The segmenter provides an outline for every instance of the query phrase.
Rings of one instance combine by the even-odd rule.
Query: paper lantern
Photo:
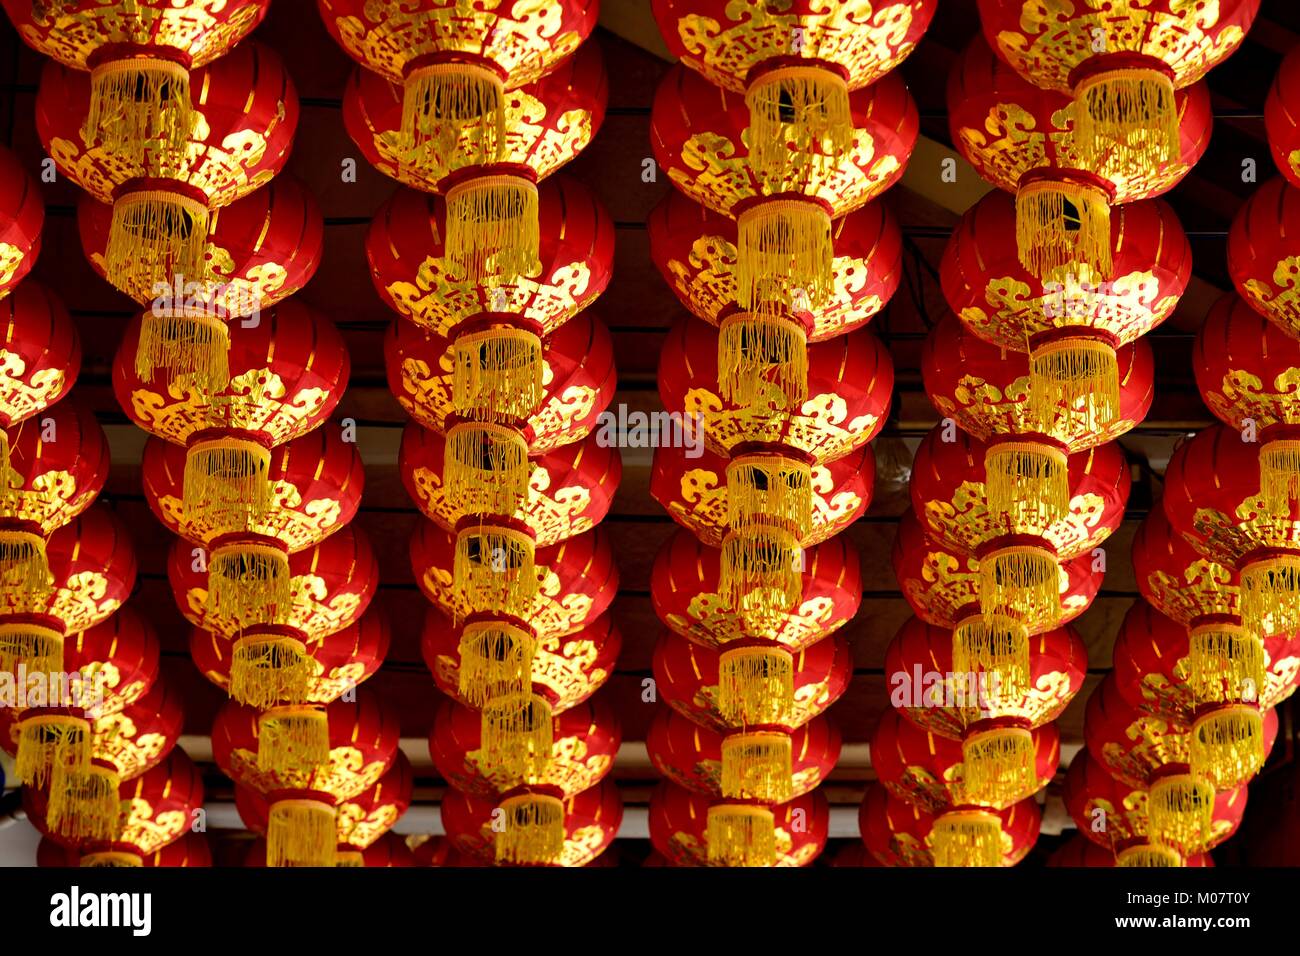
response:
[[[936,865],[931,843],[936,821],[942,818],[893,795],[883,785],[869,785],[859,811],[859,827],[866,850],[880,865],[898,867],[930,867]],[[1041,811],[1031,797],[993,814],[998,820],[1000,832],[999,846],[1000,859],[997,865],[1007,867],[1016,865],[1029,853],[1037,839],[1041,823]]]
[[[1102,868],[1119,866],[1118,862],[1113,852],[1090,841],[1082,835],[1076,835],[1065,842],[1047,859],[1046,866],[1051,867]],[[1212,858],[1207,854],[1195,854],[1184,859],[1184,867],[1211,867],[1215,865]],[[1143,859],[1140,855],[1134,854],[1134,860]]]
[[[49,290],[35,281],[27,281],[0,298],[0,335],[4,336],[0,350],[0,368],[5,369],[0,384],[0,427],[8,428],[28,419],[62,399],[74,385],[80,371],[81,349],[76,327],[61,301]],[[0,463],[7,463],[8,446],[0,443]]]
[[[205,867],[213,865],[206,834],[191,832],[145,856],[106,854],[82,854],[76,850],[61,846],[47,837],[43,837],[37,847],[36,865],[40,867],[61,868],[107,866],[134,866],[139,858],[138,866],[154,868]]]
[[[1300,304],[1296,291],[1297,271],[1300,266],[1300,249],[1294,238],[1300,228],[1300,192],[1282,178],[1273,178],[1255,190],[1234,216],[1228,238],[1228,270],[1239,293],[1256,310],[1292,337],[1300,338]]]
[[[44,222],[44,206],[37,183],[28,173],[15,153],[7,149],[0,148],[0,224],[0,299],[14,290],[30,271],[40,251],[41,232]]]

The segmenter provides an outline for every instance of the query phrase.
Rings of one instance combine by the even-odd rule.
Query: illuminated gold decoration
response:
[[[327,803],[310,799],[281,799],[273,802],[269,810],[267,830],[267,867],[331,867],[335,865],[337,832],[335,808]]]
[[[1007,807],[1037,790],[1036,756],[1033,736],[1026,727],[996,727],[970,733],[962,740],[962,786],[964,797],[972,802],[1000,808]]]
[[[481,728],[483,760],[488,767],[507,776],[524,780],[536,779],[542,775],[551,761],[554,742],[554,727],[551,706],[543,697],[527,693],[492,699],[483,706]]]
[[[519,431],[511,427],[485,422],[459,422],[447,432],[443,481],[447,495],[465,514],[510,516],[523,509],[528,499],[530,466],[528,445]]]
[[[61,769],[56,771],[51,786],[46,820],[52,831],[69,840],[78,841],[110,841],[116,837],[122,814],[122,806],[119,796],[121,777],[117,770],[109,766],[91,765],[82,770]]]
[[[840,155],[851,146],[854,130],[847,82],[838,71],[819,66],[785,66],[763,72],[748,86],[746,101],[750,111],[749,156],[757,174],[765,180],[798,178],[793,169],[813,163],[818,154]]]
[[[718,341],[718,392],[726,401],[743,406],[752,405],[767,391],[762,385],[770,381],[784,399],[784,407],[796,407],[807,398],[808,376],[807,333],[801,323],[786,318],[743,312],[728,316],[721,324]]]
[[[1191,729],[1189,745],[1190,767],[1192,773],[1207,780],[1219,790],[1230,789],[1247,782],[1259,771],[1265,760],[1264,738],[1262,714],[1255,704],[1228,704],[1213,708],[1197,716]]]
[[[720,657],[717,709],[723,720],[736,726],[779,725],[789,720],[794,704],[794,668],[792,655],[782,648],[767,646],[750,646],[724,650]]]
[[[1042,527],[1066,518],[1069,513],[1070,492],[1067,454],[1062,448],[1040,442],[1028,441],[997,441],[989,446],[985,456],[985,482],[989,511],[1011,517],[1013,527]]]
[[[1145,844],[1121,849],[1116,856],[1116,867],[1182,867],[1186,864],[1179,852],[1173,848],[1152,844]]]
[[[1153,68],[1120,68],[1096,72],[1081,79],[1073,88],[1077,99],[1075,133],[1086,168],[1095,168],[1107,154],[1119,152],[1121,161],[1137,166],[1148,165],[1158,166],[1177,161],[1180,156],[1179,118],[1173,82],[1169,73]]]
[[[254,630],[240,635],[234,642],[231,655],[229,690],[231,697],[240,703],[260,709],[268,708],[277,703],[297,703],[306,701],[316,668],[305,644],[297,638],[275,633],[258,633]]]
[[[794,780],[792,766],[792,738],[784,732],[762,732],[730,734],[723,739],[721,747],[722,761],[721,790],[724,797],[756,800],[766,803],[783,803],[792,798],[794,790]]]
[[[780,316],[794,306],[778,297],[784,290],[791,290],[803,300],[802,312],[817,309],[830,298],[833,286],[831,223],[830,212],[820,203],[805,199],[763,199],[744,209],[738,217],[737,291],[740,307],[763,317]]]
[[[719,804],[708,807],[706,825],[707,859],[711,865],[731,867],[772,867],[777,861],[776,830],[773,811],[766,807],[742,804]]]
[[[533,792],[507,797],[498,806],[505,813],[504,828],[495,834],[495,858],[498,863],[521,865],[551,864],[558,861],[565,849],[565,815],[563,801],[553,796]]]
[[[797,605],[802,594],[802,549],[798,541],[788,530],[767,526],[753,526],[743,530],[730,532],[723,542],[719,594],[744,619],[760,626],[771,622]]]
[[[258,716],[258,764],[267,772],[281,775],[309,774],[330,761],[331,753],[327,712],[319,706],[297,704],[273,707]]]
[[[504,85],[500,76],[494,70],[472,63],[444,62],[417,67],[405,77],[402,124],[403,146],[413,150],[428,145],[443,154],[462,146],[468,138],[468,165],[484,165],[499,161],[505,142]]]
[[[136,375],[143,381],[152,381],[159,370],[166,372],[166,382],[175,382],[178,388],[210,396],[223,391],[229,383],[230,376],[228,356],[230,345],[229,328],[221,316],[205,308],[168,308],[154,307],[143,316],[135,362]]]
[[[1000,867],[1003,861],[1001,820],[995,813],[982,810],[955,810],[943,814],[934,823],[930,836],[935,867]]]
[[[24,784],[42,787],[59,778],[60,774],[84,772],[89,766],[91,753],[92,729],[88,720],[74,716],[53,714],[39,715],[24,716],[20,724],[14,773],[17,779]]]
[[[952,660],[954,673],[960,675],[992,675],[997,685],[989,688],[991,700],[1015,700],[1031,690],[1030,640],[1027,628],[1017,620],[1001,615],[968,618],[958,623],[952,634]]]
[[[509,327],[495,327],[460,335],[456,337],[453,379],[453,407],[456,414],[479,419],[525,419],[536,412],[543,398],[543,370],[542,343],[537,335],[525,329]]]
[[[530,620],[529,609],[538,592],[539,582],[535,567],[535,543],[530,535],[512,528],[484,526],[474,526],[457,534],[453,573],[453,586],[471,612],[491,612],[507,614],[521,620]]]
[[[255,527],[270,507],[273,490],[269,478],[271,450],[261,443],[233,435],[194,442],[187,450],[184,475],[184,526],[214,528],[229,532],[242,532]]]
[[[1265,505],[1272,513],[1288,517],[1294,504],[1300,500],[1300,439],[1277,439],[1265,443],[1260,450],[1260,492]]]
[[[110,282],[121,288],[149,287],[160,263],[167,263],[165,274],[178,275],[200,281],[206,276],[206,257],[209,211],[203,203],[177,192],[162,190],[142,190],[125,193],[113,202],[113,213],[106,252],[105,266]]]
[[[526,693],[531,687],[534,661],[537,651],[537,639],[522,628],[500,621],[476,621],[465,624],[459,644],[458,693],[471,706],[481,708],[491,700]]]
[[[143,162],[148,151],[155,151],[176,158],[182,157],[195,124],[196,114],[191,104],[189,73],[184,66],[171,60],[151,57],[134,57],[121,60],[108,60],[91,69],[91,88],[90,109],[82,132],[87,141],[122,154],[137,164]]]
[[[1059,282],[1069,273],[1077,273],[1081,264],[1096,274],[1109,276],[1113,270],[1111,251],[1109,194],[1098,186],[1063,178],[1053,179],[1043,178],[1024,183],[1016,192],[1016,221],[1017,243],[1020,262],[1031,274],[1045,282]]]
[[[446,256],[461,278],[507,284],[522,276],[536,277],[541,271],[537,186],[528,179],[511,175],[484,175],[467,179],[451,187],[446,193]]]
[[[1100,431],[1110,427],[1121,417],[1121,398],[1117,357],[1113,343],[1094,337],[1081,335],[1060,337],[1030,349],[1031,385],[1030,405],[1040,420],[1048,420],[1060,408],[1070,409],[1090,430]]]
[[[5,622],[0,624],[0,672],[15,673],[21,664],[28,674],[52,674],[62,672],[63,668],[64,635],[56,630],[36,624]]]
[[[756,453],[738,456],[728,463],[726,479],[727,521],[729,528],[737,531],[765,524],[773,524],[786,529],[799,541],[806,540],[812,529],[813,491],[812,467],[806,462],[775,454]]]
[[[1213,786],[1208,782],[1189,773],[1163,776],[1153,782],[1148,791],[1148,805],[1149,836],[1153,842],[1171,847],[1183,854],[1205,847],[1212,831],[1213,810],[1215,798]]]
[[[214,617],[237,622],[279,622],[281,615],[287,613],[291,599],[291,577],[288,554],[280,547],[250,542],[234,542],[213,547],[209,559],[208,590],[206,612]]]
[[[51,592],[53,583],[48,567],[45,539],[40,535],[27,531],[5,529],[0,531],[0,592],[11,600],[17,599],[31,606],[39,606]]]

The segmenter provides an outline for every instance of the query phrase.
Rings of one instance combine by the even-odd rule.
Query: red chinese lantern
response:
[[[61,172],[99,200],[114,205],[104,269],[115,285],[136,289],[177,280],[202,282],[207,278],[206,249],[213,211],[249,194],[272,179],[288,159],[298,118],[298,98],[291,81],[276,52],[256,42],[241,45],[228,55],[191,72],[191,83],[170,86],[178,103],[187,103],[195,121],[184,129],[176,152],[148,148],[134,156],[123,152],[111,139],[83,138],[83,124],[95,125],[95,87],[90,76],[48,62],[37,93],[36,120],[41,141]],[[196,324],[208,336],[219,340],[219,324],[210,317]]]
[[[531,692],[547,699],[554,713],[567,710],[590,697],[612,676],[623,641],[609,614],[603,615],[574,633],[536,635],[532,629],[492,618],[468,621],[458,628],[435,607],[427,611],[421,642],[422,656],[440,690],[465,706],[481,706],[492,698]]]
[[[652,793],[649,808],[649,833],[653,848],[673,866],[798,867],[810,865],[825,847],[829,832],[829,804],[820,790],[813,790],[778,807],[724,800],[697,793],[664,780]]]
[[[846,133],[850,125],[852,146],[841,156],[819,144],[810,150],[810,162],[766,176],[758,170],[752,150],[762,144],[751,135],[750,114],[743,97],[718,88],[680,63],[665,74],[656,93],[651,115],[651,139],[656,161],[677,188],[708,208],[737,220],[736,292],[740,309],[756,314],[752,323],[765,334],[788,339],[786,313],[818,310],[831,302],[833,282],[832,220],[859,208],[899,181],[919,132],[917,111],[903,81],[895,75],[848,95],[842,118]]]
[[[1128,163],[1159,168],[1176,162],[1180,155],[1180,121],[1184,116],[1176,93],[1201,80],[1211,68],[1231,54],[1242,42],[1258,11],[1259,0],[1222,0],[1207,9],[1167,0],[1119,9],[1090,4],[1074,4],[1053,8],[1023,5],[1019,0],[979,0],[980,15],[987,42],[1021,75],[1037,86],[1073,97],[1074,135],[1086,168],[1092,168],[1115,152]]]
[[[866,850],[880,865],[896,867],[931,867],[936,865],[931,836],[939,817],[892,794],[883,786],[877,784],[868,787],[859,812],[859,827]],[[1000,825],[1000,859],[995,865],[1009,867],[1018,864],[1035,845],[1041,824],[1041,811],[1031,797],[990,815],[997,817]]]
[[[1108,136],[1095,145],[1080,136],[1087,124],[1065,94],[1029,84],[995,55],[983,39],[976,36],[954,65],[948,81],[949,125],[953,144],[984,178],[1015,197],[1015,230],[1001,240],[1009,246],[1014,234],[1018,260],[1033,277],[1065,285],[1105,283],[1121,275],[1113,257],[1118,245],[1109,208],[1162,194],[1178,183],[1199,159],[1208,145],[1211,123],[1209,95],[1203,83],[1173,94],[1177,123],[1170,156],[1158,163],[1135,158],[1123,139]],[[1143,244],[1144,254],[1149,256],[1152,244]]]
[[[563,823],[562,845],[553,858],[543,861],[520,859],[503,835],[509,833],[513,817],[508,817],[504,832],[494,825],[499,810],[511,810],[506,801],[474,796],[452,788],[446,792],[441,803],[442,824],[459,861],[452,866],[533,865],[576,867],[590,865],[613,843],[622,821],[623,805],[619,789],[611,780],[562,799]]]
[[[1082,835],[1076,835],[1065,842],[1049,857],[1046,863],[1047,867],[1098,868],[1114,867],[1119,865],[1113,852],[1092,842]],[[1212,858],[1207,854],[1195,854],[1184,859],[1183,865],[1187,867],[1211,867],[1215,865]]]
[[[1079,269],[1075,275],[1043,281],[1020,264],[1013,239],[1016,214],[1012,197],[995,190],[970,209],[948,243],[941,266],[942,287],[950,307],[968,329],[993,345],[1012,352],[1029,352],[1028,412],[1039,421],[1080,431],[1111,435],[1143,407],[1144,375],[1132,363],[1146,364],[1135,352],[1121,356],[1124,347],[1161,323],[1173,312],[1191,277],[1191,248],[1174,212],[1164,201],[1136,202],[1119,208],[1111,218],[1111,268],[1104,273]]]
[[[1295,115],[1295,105],[1300,99],[1300,57],[1293,49],[1284,58],[1268,94],[1265,104],[1265,130],[1270,149],[1277,167],[1292,184],[1300,185],[1300,126]],[[1262,189],[1255,194],[1262,194]]]
[[[211,851],[204,833],[191,832],[147,855],[139,858],[139,866],[153,868],[212,867]],[[62,846],[44,836],[38,845],[36,863],[37,867],[68,868],[86,866],[136,866],[132,857],[92,854],[82,855],[79,851]]]
[[[1111,851],[1115,866],[1181,866],[1196,865],[1176,848],[1153,841],[1149,832],[1148,808],[1151,797],[1145,789],[1135,787],[1116,778],[1084,748],[1075,755],[1065,779],[1062,797],[1068,812],[1085,838]],[[1191,857],[1205,852],[1232,836],[1240,825],[1247,801],[1247,787],[1241,787],[1214,794],[1208,837],[1198,843]]]
[[[272,866],[334,866],[338,828],[338,806],[372,788],[390,768],[397,757],[400,728],[395,711],[362,687],[353,701],[337,700],[325,706],[298,709],[289,713],[261,712],[229,701],[219,713],[212,732],[214,760],[224,774],[264,795],[268,801],[268,863]],[[266,750],[292,749],[293,737],[303,741],[308,724],[326,728],[327,748],[325,759],[273,760]],[[299,753],[298,758],[316,758],[320,755]]]
[[[522,544],[528,535],[509,526],[475,525],[453,535],[428,520],[420,522],[411,541],[411,562],[421,592],[444,614],[458,621],[489,615],[529,629],[539,636],[572,634],[591,623],[608,608],[618,588],[618,574],[607,533],[600,527],[568,540],[533,552]],[[456,581],[455,568],[463,569],[463,579]]]
[[[798,727],[826,711],[847,690],[854,664],[848,639],[838,634],[793,652],[773,643],[754,641],[721,649],[700,645],[668,630],[659,637],[653,656],[653,672],[658,692],[669,706],[697,724],[717,732],[757,725]]]
[[[796,652],[826,637],[853,618],[863,598],[858,553],[841,535],[803,551],[799,597],[788,611],[759,620],[735,609],[722,594],[722,553],[701,544],[684,528],[673,534],[659,551],[652,571],[651,596],[658,618],[673,631],[703,646],[721,649],[737,641],[739,647],[756,639]]]
[[[1273,178],[1255,190],[1235,215],[1228,236],[1228,269],[1239,294],[1256,310],[1292,337],[1300,338],[1300,306],[1296,286],[1300,264],[1300,250],[1294,237],[1300,233],[1300,192],[1282,178]]]
[[[720,328],[718,366],[723,372],[720,382],[723,397],[744,404],[761,391],[761,379],[774,376],[790,405],[806,399],[807,343],[820,341],[860,328],[885,307],[897,289],[902,275],[902,235],[884,202],[872,202],[832,223],[831,282],[825,302],[815,309],[791,288],[770,289],[764,292],[792,304],[789,316],[762,318],[740,308],[738,285],[739,237],[736,221],[697,203],[673,190],[653,210],[647,224],[652,258],[666,282],[689,311]],[[779,285],[784,277],[775,272],[766,278]]]
[[[76,327],[61,301],[49,290],[35,281],[28,281],[0,296],[0,369],[4,370],[0,383],[0,428],[7,429],[30,418],[59,401],[70,391],[80,372],[81,348]],[[9,452],[6,431],[0,443],[0,465],[7,466]]]
[[[15,153],[0,147],[0,217],[0,299],[14,290],[32,268],[40,251],[42,229],[44,222],[44,206],[37,183],[28,173]]]
[[[284,175],[225,207],[214,209],[209,217],[204,270],[200,275],[156,278],[163,284],[142,281],[143,275],[127,275],[120,289],[143,307],[155,306],[145,322],[163,322],[170,310],[204,310],[227,322],[241,320],[270,307],[300,290],[312,277],[320,263],[324,240],[324,221],[314,197],[292,176]],[[83,253],[100,277],[113,281],[108,272],[108,252],[114,208],[83,192],[78,201],[77,218]],[[223,361],[229,337],[224,329],[211,324],[221,354],[211,356],[219,363]],[[206,383],[213,388],[224,387],[220,370],[215,379]]]

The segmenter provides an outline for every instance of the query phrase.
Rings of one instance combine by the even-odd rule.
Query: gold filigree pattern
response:
[[[142,733],[132,718],[123,712],[97,718],[93,721],[91,752],[93,759],[110,764],[124,781],[134,778],[159,762],[174,742],[162,733],[152,732]]]
[[[610,673],[606,668],[594,666],[599,657],[600,648],[591,640],[551,634],[539,638],[532,666],[532,683],[546,689],[551,700],[553,713],[560,713],[575,706],[588,698],[609,679]],[[452,655],[436,655],[435,666],[439,684],[452,689],[459,685],[459,659]]]
[[[1142,675],[1141,691],[1147,710],[1172,720],[1190,721],[1202,703],[1193,691],[1190,681],[1190,656],[1183,656],[1173,666],[1173,680],[1163,673],[1151,672]],[[1300,659],[1293,656],[1272,660],[1265,649],[1264,683],[1258,690],[1258,704],[1261,709],[1271,709],[1295,692],[1297,677],[1300,673]]]
[[[38,600],[15,592],[0,597],[0,610],[8,614],[40,614],[54,617],[63,623],[66,634],[78,634],[108,618],[120,608],[124,597],[123,582],[98,571],[84,571],[71,574],[65,579],[57,582],[53,594],[45,600]],[[115,585],[113,592],[110,596],[110,584]]]
[[[29,371],[26,362],[20,354],[0,349],[0,407],[9,421],[17,421],[27,418],[49,405],[54,398],[63,392],[67,379],[67,370],[59,368],[48,368]],[[9,281],[4,270],[3,245],[0,245],[0,289]]]
[[[401,815],[397,806],[390,804],[368,808],[353,802],[344,802],[336,810],[336,820],[339,843],[362,849],[369,847],[378,839],[391,830]]]
[[[375,784],[387,769],[383,760],[373,760],[367,764],[365,755],[360,749],[350,746],[331,747],[328,763],[311,772],[296,771],[280,774],[272,773],[259,768],[256,752],[238,748],[233,749],[230,756],[232,777],[265,795],[279,789],[312,790],[329,794],[339,802],[355,798]]]
[[[26,257],[24,250],[18,246],[5,242],[0,242],[0,290],[4,289],[9,285]],[[0,356],[7,356],[7,353],[0,353]]]
[[[181,809],[157,811],[149,801],[139,796],[122,801],[123,818],[116,841],[128,844],[147,855],[153,853],[178,839],[190,830],[191,823],[190,814]]]
[[[1300,256],[1287,256],[1275,263],[1272,270],[1272,284],[1258,278],[1251,278],[1239,284],[1239,290],[1256,310],[1295,336],[1300,336]],[[1295,176],[1300,180],[1300,165],[1295,165]]]
[[[362,590],[345,590],[331,593],[329,585],[320,577],[312,574],[294,575],[290,581],[290,606],[280,623],[302,632],[309,641],[317,641],[350,625],[359,616],[363,594]],[[208,591],[206,587],[198,586],[186,589],[184,613],[187,619],[230,640],[239,636],[244,628],[237,622],[209,612],[207,608]],[[324,678],[323,669],[317,662],[315,678]],[[331,671],[330,679],[341,676]]]
[[[1234,369],[1224,375],[1217,390],[1203,390],[1203,397],[1217,417],[1225,421],[1239,422],[1244,419],[1253,419],[1259,429],[1277,424],[1300,425],[1300,368],[1292,367],[1278,373],[1267,385],[1259,377],[1244,369]]]
[[[705,438],[710,448],[725,456],[730,449],[746,443],[783,444],[808,454],[821,463],[841,458],[866,443],[875,432],[880,419],[878,415],[869,413],[850,418],[847,402],[839,394],[828,392],[811,396],[793,412],[778,413],[785,404],[779,386],[770,382],[763,382],[764,391],[752,405],[737,407],[724,402],[717,394],[704,387],[690,388],[685,395],[684,406],[686,414],[699,415],[704,423]]]
[[[607,752],[593,753],[582,736],[574,735],[554,740],[551,759],[539,777],[525,779],[493,767],[480,749],[466,753],[464,771],[453,775],[449,782],[465,793],[495,799],[497,795],[523,785],[554,787],[559,788],[567,798],[597,785],[613,766],[613,754]]]
[[[526,506],[516,511],[512,517],[526,524],[535,534],[537,547],[544,547],[572,537],[594,527],[593,518],[586,513],[592,506],[592,491],[579,483],[552,488],[552,475],[534,459],[529,460],[530,471]],[[410,474],[417,488],[418,505],[424,513],[447,528],[454,529],[458,521],[465,515],[460,502],[449,500],[442,482],[442,475],[429,468],[417,467]]]
[[[1189,763],[1190,732],[1184,726],[1155,715],[1141,715],[1125,728],[1125,741],[1108,741],[1102,746],[1100,755],[1103,763],[1122,781],[1136,787],[1145,787],[1151,775],[1166,765]]]
[[[776,861],[774,867],[802,867],[811,863],[820,852],[821,846],[815,842],[804,842],[796,845],[791,832],[778,824],[775,829]],[[677,831],[670,836],[669,856],[676,864],[700,867],[722,865],[709,860],[706,839],[689,832]]]
[[[338,525],[342,514],[342,502],[333,498],[321,498],[304,501],[298,488],[289,481],[276,480],[271,490],[270,505],[265,514],[246,528],[249,533],[283,542],[290,552],[296,552],[322,540]],[[157,498],[157,505],[169,526],[180,528],[187,538],[208,543],[231,530],[220,525],[211,526],[187,516],[183,501],[175,496],[163,495]]]
[[[1075,693],[1068,672],[1052,671],[1035,676],[1034,686],[1006,701],[1001,701],[993,694],[980,710],[957,707],[930,705],[906,708],[908,715],[919,727],[951,739],[959,739],[971,725],[980,720],[1007,718],[1024,719],[1037,727],[1056,719],[1069,704]],[[958,701],[970,695],[968,685],[964,675],[945,675],[943,680],[935,683],[933,692],[943,701]]]
[[[1239,588],[1231,583],[1233,574],[1231,570],[1216,562],[1203,558],[1194,561],[1183,570],[1181,578],[1163,571],[1155,571],[1148,575],[1146,596],[1157,609],[1167,616],[1185,625],[1191,625],[1197,618],[1214,615],[1239,616]]]
[[[1231,516],[1212,508],[1198,508],[1194,513],[1193,526],[1197,534],[1204,537],[1204,542],[1193,542],[1199,551],[1222,558],[1227,563],[1236,563],[1251,552],[1267,548],[1300,550],[1300,521],[1273,514],[1258,493],[1244,499],[1235,509]]]
[[[667,614],[664,621],[673,631],[696,642],[712,648],[722,649],[728,642],[746,637],[754,637],[772,641],[792,650],[803,648],[831,634],[847,621],[844,610],[837,609],[835,602],[830,596],[806,599],[796,608],[779,616],[775,624],[755,628],[731,608],[728,601],[715,592],[693,595],[685,614]]]
[[[32,477],[30,485],[24,486],[23,476],[10,467],[5,474],[4,486],[8,489],[3,497],[5,517],[22,522],[29,522],[39,527],[47,535],[70,521],[93,503],[98,493],[98,488],[79,487],[78,477],[71,472],[54,470],[38,473]]]
[[[535,568],[539,584],[530,610],[523,616],[535,633],[542,635],[567,635],[577,632],[590,621],[595,603],[593,595],[565,592],[561,578],[551,569],[540,565]],[[435,600],[444,613],[456,620],[462,620],[470,614],[472,609],[455,587],[450,569],[431,567],[424,570],[422,577],[422,586]]]
[[[950,501],[935,499],[925,502],[925,526],[935,536],[965,551],[974,552],[983,544],[1006,535],[1029,535],[1045,539],[1061,559],[1070,559],[1101,545],[1113,530],[1101,521],[1105,515],[1105,499],[1099,494],[1076,494],[1071,497],[1069,514],[1064,518],[1041,526],[1026,522],[1014,527],[1008,515],[989,511],[984,483],[965,480],[954,492]]]

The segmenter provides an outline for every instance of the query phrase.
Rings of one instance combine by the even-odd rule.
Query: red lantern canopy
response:
[[[60,401],[71,389],[80,372],[81,348],[76,327],[60,300],[49,290],[34,281],[29,281],[0,296],[0,356],[0,428],[8,429]],[[7,463],[9,449],[0,443],[0,463]]]
[[[1052,867],[1099,868],[1114,867],[1119,865],[1113,852],[1094,843],[1082,835],[1077,835],[1064,842],[1048,859],[1045,866]],[[1207,854],[1196,854],[1184,859],[1184,867],[1211,867],[1215,865],[1212,858]]]
[[[1256,310],[1292,337],[1300,338],[1300,299],[1297,295],[1296,285],[1300,266],[1300,251],[1295,238],[1300,232],[1300,192],[1281,178],[1273,178],[1255,190],[1235,215],[1229,233],[1227,250],[1229,271],[1238,292]]]
[[[649,809],[649,833],[653,848],[674,866],[802,867],[811,864],[825,847],[829,834],[829,804],[820,790],[814,790],[781,805],[772,807],[724,800],[696,793],[664,780],[652,791]]]
[[[587,790],[562,798],[563,838],[558,851],[551,859],[541,862],[518,859],[494,824],[505,804],[494,798],[477,797],[450,787],[441,801],[442,821],[451,846],[461,861],[453,865],[483,866],[494,865],[539,865],[565,867],[578,867],[592,864],[614,841],[622,821],[623,805],[619,789],[612,781],[606,781]]]
[[[793,653],[812,645],[854,618],[863,597],[857,549],[839,536],[803,551],[799,597],[790,610],[760,621],[733,608],[721,595],[722,552],[702,545],[684,528],[674,533],[660,549],[652,571],[651,595],[657,616],[669,629],[703,646],[721,649],[734,642],[749,643],[755,639],[779,645]]]
[[[668,705],[697,724],[716,732],[756,725],[799,727],[825,711],[846,692],[854,666],[848,639],[838,634],[793,652],[775,644],[754,641],[723,649],[702,646],[668,630],[659,637],[653,656],[653,672],[658,692]]]
[[[942,818],[893,795],[883,785],[869,785],[859,812],[859,827],[865,848],[880,865],[898,867],[931,867],[936,865],[931,836],[937,820]],[[1041,825],[1041,812],[1033,798],[1027,798],[994,814],[999,820],[1001,858],[997,865],[1007,867],[1017,865],[1035,845]]]
[[[0,299],[12,291],[30,271],[39,253],[44,216],[44,206],[37,183],[28,173],[15,153],[0,147],[0,193]]]
[[[1267,140],[1277,167],[1292,184],[1300,185],[1300,126],[1295,115],[1295,104],[1300,101],[1300,57],[1293,48],[1284,58],[1268,94],[1265,104],[1265,127]]]
[[[212,867],[211,853],[205,833],[191,832],[164,846],[149,855],[140,858],[139,866],[153,868]],[[61,846],[44,836],[38,845],[36,863],[37,867],[68,868],[86,866],[107,866],[136,865],[133,857],[101,856],[96,854],[82,855],[79,851]]]

